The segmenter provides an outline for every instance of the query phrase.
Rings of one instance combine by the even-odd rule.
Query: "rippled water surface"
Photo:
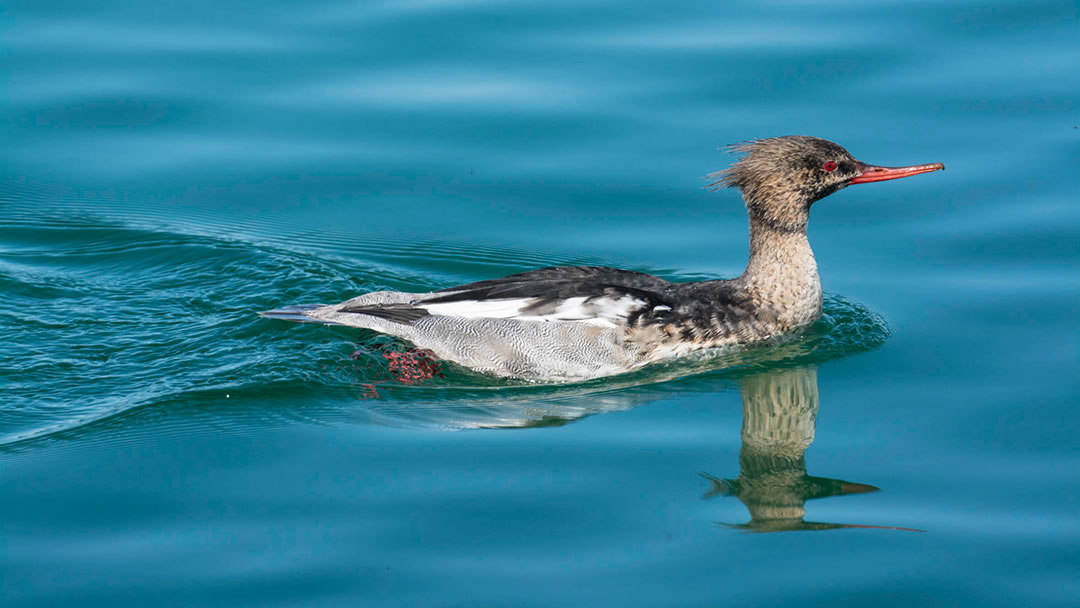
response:
[[[421,1],[357,2],[15,2],[0,8],[3,69],[0,130],[0,597],[4,606],[87,605],[898,605],[1072,606],[1080,592],[1080,78],[1080,8],[1075,2],[679,3]],[[492,379],[448,365],[422,383],[396,379],[384,354],[402,346],[354,329],[261,319],[256,312],[286,305],[337,301],[375,289],[428,290],[550,265],[609,264],[683,281],[736,276],[746,263],[746,215],[735,192],[706,192],[702,176],[731,162],[722,145],[751,138],[798,133],[834,139],[863,161],[888,165],[944,161],[947,172],[848,189],[815,205],[810,231],[826,292],[825,317],[797,339],[582,384],[536,385]]]

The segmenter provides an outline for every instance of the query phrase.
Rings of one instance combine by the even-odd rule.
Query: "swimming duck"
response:
[[[816,201],[850,185],[895,179],[945,169],[942,163],[884,168],[859,162],[841,146],[827,140],[805,136],[786,136],[745,142],[732,147],[744,156],[725,171],[711,174],[713,190],[729,186],[741,190],[749,216],[750,250],[746,271],[735,279],[677,283],[639,272],[603,267],[551,267],[424,293],[384,291],[368,293],[335,305],[298,307],[260,313],[268,317],[361,327],[402,338],[440,358],[489,375],[548,381],[582,380],[627,372],[651,363],[706,349],[766,341],[807,327],[822,315],[822,292],[816,265],[806,232],[810,207]]]

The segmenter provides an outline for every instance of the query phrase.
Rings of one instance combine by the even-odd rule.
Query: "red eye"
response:
[[[837,166],[835,162],[832,161],[828,161],[824,163],[823,168],[826,172],[831,172],[835,170]]]

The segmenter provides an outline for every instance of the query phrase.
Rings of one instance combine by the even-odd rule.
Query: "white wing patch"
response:
[[[524,298],[489,300],[468,300],[453,302],[428,304],[421,301],[417,304],[433,315],[466,318],[501,318],[548,322],[557,321],[573,321],[602,326],[615,326],[637,308],[646,303],[642,299],[629,295],[624,295],[616,299],[607,297],[573,297],[548,305],[541,305],[535,310],[526,310],[540,302],[541,298]]]

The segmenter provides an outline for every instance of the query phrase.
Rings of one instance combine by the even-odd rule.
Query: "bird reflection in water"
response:
[[[819,401],[816,367],[801,367],[744,377],[740,382],[743,406],[742,445],[740,453],[740,474],[733,480],[700,473],[712,486],[704,497],[733,496],[739,499],[750,511],[751,519],[748,523],[728,526],[754,532],[769,532],[850,528],[870,528],[913,531],[923,531],[907,528],[835,523],[811,522],[804,519],[806,501],[811,499],[874,492],[880,489],[871,485],[808,475],[804,453],[814,440]]]

